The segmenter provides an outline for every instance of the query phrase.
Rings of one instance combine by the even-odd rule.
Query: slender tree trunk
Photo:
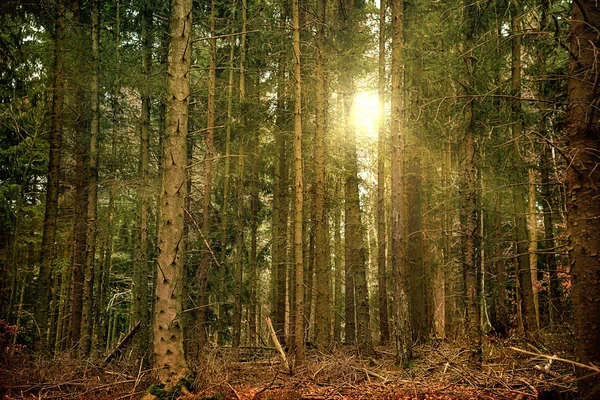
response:
[[[293,70],[294,82],[294,163],[295,184],[294,201],[295,206],[294,215],[294,245],[295,285],[295,315],[294,338],[295,362],[298,367],[305,363],[304,328],[304,282],[303,259],[303,190],[302,127],[301,69],[299,9],[299,0],[292,0],[293,53],[294,57],[294,66]]]
[[[452,258],[452,243],[451,241],[452,231],[450,207],[446,201],[443,208],[442,224],[443,260],[444,282],[444,337],[453,337],[454,331],[455,298],[454,293],[454,264]],[[451,143],[448,136],[444,145],[442,164],[442,180],[444,199],[450,198],[451,192],[451,188],[450,175],[452,167],[452,158]]]
[[[343,261],[342,239],[341,232],[342,228],[341,224],[342,220],[342,210],[339,206],[334,212],[333,222],[334,236],[334,277],[335,275],[334,285],[334,340],[339,343],[342,338],[342,332],[341,325],[344,306],[344,298],[342,294],[342,286],[344,281],[343,274],[344,270]],[[343,198],[343,194],[341,182],[337,182],[334,189],[335,191],[335,197]]]
[[[86,116],[83,109],[84,94],[82,78],[83,62],[83,36],[81,26],[81,11],[80,2],[76,0],[73,4],[73,23],[76,39],[78,43],[76,63],[74,67],[75,85],[74,105],[75,121],[75,139],[76,147],[75,162],[76,166],[75,191],[76,195],[74,209],[75,213],[72,267],[69,321],[69,339],[66,345],[71,349],[80,343],[83,305],[84,268],[86,245],[86,209],[88,193],[88,176],[86,169],[88,149],[85,128]]]
[[[79,350],[81,355],[88,356],[92,348],[92,340],[94,316],[97,312],[97,306],[94,302],[94,283],[96,271],[95,258],[97,223],[98,160],[98,139],[100,131],[99,62],[100,17],[99,0],[92,0],[92,29],[91,33],[92,39],[92,70],[90,87],[91,93],[91,128],[89,140],[89,148],[88,171],[89,176],[88,187],[87,219],[86,242],[83,297],[83,309],[81,333],[81,340]]]
[[[419,155],[415,154],[416,150],[411,151],[413,157],[408,166],[408,175],[406,180],[408,209],[407,218],[408,236],[407,240],[409,293],[409,297],[412,333],[413,333],[413,340],[418,341],[426,339],[429,333],[428,330],[426,306],[427,304],[426,282],[427,274],[424,267],[423,246],[423,236],[422,204],[423,200],[422,189],[421,159]]]
[[[386,124],[384,123],[385,117],[386,73],[385,69],[386,63],[385,45],[386,39],[386,20],[387,0],[380,1],[379,20],[379,43],[378,66],[378,98],[379,116],[377,158],[377,211],[376,215],[377,229],[377,241],[378,251],[377,255],[378,275],[379,324],[380,334],[380,344],[387,344],[390,340],[388,309],[387,276],[387,265],[386,212],[385,197],[386,189],[385,185],[386,179],[385,169],[386,151]]]
[[[259,150],[260,136],[257,131],[254,138],[253,151],[251,198],[251,226],[250,255],[249,262],[250,266],[249,275],[249,289],[250,293],[249,306],[249,316],[248,320],[249,328],[249,336],[250,344],[253,346],[258,344],[257,319],[257,307],[259,306],[257,302],[258,283],[258,263],[257,258],[258,232],[259,182],[259,169],[260,165]]]
[[[149,251],[148,244],[148,220],[150,195],[149,178],[150,142],[150,91],[149,87],[150,75],[151,39],[149,31],[152,24],[152,14],[149,1],[145,0],[143,6],[141,22],[141,70],[143,77],[141,92],[140,139],[140,159],[138,169],[140,184],[138,205],[137,212],[138,228],[137,232],[138,236],[134,265],[133,316],[133,324],[140,322],[140,328],[134,339],[134,344],[139,355],[144,355],[148,351],[149,328],[150,321],[148,309],[149,294],[148,289],[148,255]]]
[[[475,357],[479,359],[480,353],[481,338],[477,276],[476,251],[478,217],[477,219],[477,179],[478,167],[476,159],[474,98],[469,97],[463,109],[464,113],[465,128],[464,139],[464,152],[465,156],[464,167],[465,186],[463,190],[463,205],[462,212],[464,216],[463,251],[463,269],[466,316],[465,327],[466,338],[476,347]],[[474,96],[474,72],[476,59],[473,53],[474,41],[474,33],[477,22],[477,10],[473,4],[466,4],[465,21],[467,28],[464,40],[464,53],[463,58],[465,65],[465,88],[467,96]]]
[[[355,290],[356,286],[355,277],[356,273],[355,268],[356,264],[361,262],[360,260],[355,263],[354,258],[359,256],[354,249],[362,250],[358,243],[354,242],[353,234],[357,228],[356,223],[350,216],[352,210],[350,201],[352,186],[352,176],[351,171],[345,171],[344,182],[344,260],[345,304],[345,343],[350,344],[355,344],[356,340],[356,305]],[[343,76],[340,79],[343,93],[344,121],[345,125],[344,152],[346,153],[344,163],[348,169],[352,160],[349,154],[349,141],[350,131],[352,130],[350,113],[353,93],[349,82],[349,77]],[[355,224],[350,227],[351,222]]]
[[[494,220],[495,230],[494,241],[496,245],[495,264],[496,268],[497,290],[497,305],[496,309],[497,317],[497,331],[502,336],[507,335],[509,332],[508,314],[506,302],[507,298],[506,291],[506,271],[502,248],[500,245],[502,241],[502,225],[500,203],[500,196],[497,196],[496,200],[495,221]]]
[[[598,199],[598,182],[600,182],[600,170],[597,166],[600,162],[600,123],[598,83],[600,79],[598,50],[600,46],[600,5],[593,1],[573,1],[571,22],[569,80],[568,85],[569,99],[567,132],[569,154],[571,162],[567,172],[567,232],[573,279],[573,302],[575,337],[575,351],[580,363],[600,364],[600,303],[597,296],[600,291],[600,231],[599,227],[600,215],[600,203]],[[578,369],[579,383],[579,397],[584,398],[598,398],[600,391],[597,374],[590,374],[589,370]]]
[[[45,212],[40,257],[40,263],[39,282],[35,312],[35,319],[42,333],[40,346],[45,347],[43,334],[47,328],[47,316],[50,299],[52,276],[52,268],[54,257],[54,245],[56,233],[56,225],[60,184],[61,149],[62,145],[64,92],[65,83],[64,78],[64,46],[65,24],[65,9],[62,1],[58,1],[55,9],[56,19],[54,38],[55,45],[54,52],[54,62],[52,96],[52,111],[49,144],[48,176],[47,178]]]
[[[331,288],[331,275],[329,265],[329,254],[328,241],[326,236],[327,214],[325,209],[326,183],[325,165],[326,161],[325,137],[327,133],[326,113],[327,107],[327,99],[325,55],[325,42],[326,16],[327,0],[317,0],[316,50],[316,125],[314,149],[315,169],[315,201],[313,205],[315,212],[315,218],[313,228],[315,232],[315,271],[317,279],[316,286],[315,333],[316,345],[326,349],[331,339],[331,317],[330,310]]]
[[[210,247],[211,217],[211,206],[213,179],[214,142],[215,122],[215,97],[217,52],[216,33],[216,5],[215,0],[211,0],[210,23],[210,43],[207,108],[208,112],[207,119],[207,133],[205,139],[205,173],[203,207],[202,241],[204,245],[201,255],[201,264],[200,269],[201,283],[200,304],[203,305],[202,297],[206,289],[206,284],[214,255]],[[228,297],[226,294],[224,284],[226,273],[226,264],[222,264],[220,270],[220,278],[218,314],[218,340],[219,344],[224,344],[226,333],[227,328],[225,324],[225,307]]]
[[[521,104],[519,99],[521,95],[521,16],[520,3],[515,3],[511,13],[512,46],[511,67],[511,87],[513,99],[511,101],[511,110],[514,120],[512,126],[512,136],[514,145],[515,169],[517,173],[513,194],[517,247],[517,256],[518,276],[520,287],[521,308],[523,315],[524,329],[530,333],[537,328],[536,319],[534,297],[528,251],[527,215],[527,208],[525,204],[526,188],[523,181],[525,169],[520,153],[519,142],[523,132]]]
[[[238,150],[239,155],[237,169],[237,197],[236,201],[237,205],[236,226],[235,256],[234,277],[234,302],[232,334],[232,347],[240,347],[241,337],[242,303],[243,272],[244,266],[244,207],[243,203],[245,187],[245,158],[244,139],[243,137]]]
[[[183,328],[181,318],[183,300],[182,293],[185,267],[184,216],[184,205],[187,194],[186,176],[187,162],[187,141],[190,88],[189,84],[191,60],[192,0],[173,0],[171,6],[169,54],[167,68],[167,102],[160,212],[161,217],[157,243],[158,251],[156,262],[157,266],[157,280],[155,288],[155,305],[153,326],[154,356],[154,366],[158,379],[168,389],[179,383],[189,373],[183,346]]]
[[[225,162],[223,180],[224,180],[223,193],[223,200],[221,210],[221,252],[219,274],[224,276],[228,263],[227,251],[229,222],[229,198],[230,194],[231,152],[231,136],[234,123],[233,110],[234,63],[235,51],[235,36],[231,36],[229,46],[230,44],[229,63],[227,120],[225,146]],[[207,300],[203,301],[201,300],[198,315],[197,325],[200,337],[200,343],[203,344],[207,341],[206,333],[207,311]],[[207,290],[207,276],[202,275],[200,288],[201,294],[201,299],[208,299]],[[231,34],[235,33],[235,25],[232,23]]]
[[[555,211],[553,205],[555,204],[550,188],[550,180],[549,175],[552,168],[548,155],[548,148],[544,147],[542,151],[541,160],[541,178],[542,206],[544,226],[544,238],[542,245],[545,256],[546,267],[550,278],[549,282],[548,297],[549,318],[550,326],[555,326],[562,315],[561,294],[561,285],[557,270],[556,250],[555,246],[554,225],[554,217]]]
[[[274,326],[278,339],[283,346],[286,342],[285,332],[286,312],[286,285],[287,279],[286,275],[287,243],[287,225],[289,210],[287,150],[287,136],[285,132],[285,95],[284,91],[285,83],[285,60],[282,52],[278,62],[277,83],[277,105],[276,120],[277,132],[275,138],[275,144],[276,150],[274,183],[272,229],[273,250],[272,259],[274,294],[273,302]]]
[[[411,331],[407,292],[407,265],[405,243],[403,172],[404,156],[403,152],[402,101],[403,39],[402,35],[403,15],[403,0],[391,0],[392,6],[392,22],[393,26],[392,41],[392,57],[391,74],[392,78],[391,97],[391,118],[392,156],[391,161],[392,179],[391,186],[392,208],[391,212],[392,222],[391,266],[394,282],[395,333],[396,361],[398,365],[405,366],[412,358],[412,348]]]
[[[538,241],[537,237],[538,233],[537,224],[538,217],[537,208],[537,200],[535,176],[535,170],[532,168],[528,168],[528,207],[527,220],[528,242],[529,264],[531,276],[533,292],[533,298],[536,326],[540,327],[540,318],[539,295],[537,290],[538,282]]]

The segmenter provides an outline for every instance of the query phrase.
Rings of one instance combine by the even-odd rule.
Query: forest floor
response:
[[[173,398],[182,400],[255,399],[291,400],[310,399],[417,399],[447,400],[460,399],[571,399],[576,397],[576,383],[573,365],[567,360],[572,359],[571,335],[546,333],[527,341],[515,338],[487,339],[482,348],[480,365],[474,362],[471,350],[457,342],[435,341],[413,347],[415,360],[405,369],[394,366],[394,356],[391,348],[377,347],[377,357],[361,360],[354,347],[341,346],[327,353],[308,349],[306,365],[289,373],[275,350],[270,348],[215,348],[207,352],[199,359],[191,363],[194,378],[191,391],[184,391]],[[76,360],[65,356],[47,360],[21,354],[0,359],[0,398],[11,399],[140,399],[151,384],[152,371],[143,369],[144,360],[128,361],[126,352],[103,369],[96,362]]]

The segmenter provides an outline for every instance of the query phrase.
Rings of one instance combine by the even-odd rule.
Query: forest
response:
[[[7,399],[600,399],[600,4],[593,0],[169,0],[3,0],[0,4],[0,394]]]

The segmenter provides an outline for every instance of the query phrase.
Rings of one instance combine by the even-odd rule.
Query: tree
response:
[[[40,266],[38,296],[36,306],[36,320],[42,333],[40,340],[40,348],[44,348],[47,325],[48,308],[50,301],[52,270],[54,256],[53,251],[56,233],[61,166],[61,156],[63,121],[64,91],[64,60],[65,10],[63,2],[59,1],[56,5],[56,14],[54,61],[52,97],[52,110],[49,146],[48,178],[46,188],[46,195],[44,224],[40,256]]]
[[[600,181],[599,157],[600,145],[600,121],[598,87],[600,72],[597,67],[599,59],[597,50],[600,46],[600,7],[593,1],[573,2],[571,20],[569,76],[568,91],[569,97],[567,134],[570,163],[567,173],[567,232],[569,244],[569,256],[572,263],[573,283],[573,303],[576,353],[580,362],[600,364],[600,305],[595,294],[600,293],[600,260],[597,255],[600,250],[600,231],[598,222],[600,217],[600,207],[598,185]],[[579,395],[583,398],[597,397],[600,389],[596,376],[581,368],[577,370],[579,377]]]
[[[405,244],[403,169],[404,158],[403,149],[402,114],[402,81],[403,61],[402,57],[403,43],[402,30],[403,26],[403,0],[391,0],[392,20],[393,31],[392,36],[392,56],[391,75],[392,79],[391,96],[391,126],[392,148],[391,163],[392,179],[391,186],[392,208],[392,221],[391,266],[394,282],[394,313],[396,356],[396,363],[404,367],[412,358],[412,345],[410,319],[408,308],[407,285],[407,264]]]
[[[379,116],[377,159],[377,239],[378,253],[377,257],[378,273],[379,324],[380,334],[380,342],[384,344],[388,343],[390,339],[388,311],[387,272],[386,209],[385,197],[386,191],[385,185],[386,179],[385,169],[386,151],[386,132],[384,120],[385,118],[386,68],[386,54],[385,50],[386,34],[386,20],[387,0],[382,0],[380,4],[379,19],[378,84]]]
[[[167,80],[166,121],[160,203],[160,223],[157,242],[158,252],[156,262],[155,302],[153,332],[154,365],[158,380],[168,389],[178,384],[189,372],[183,347],[182,298],[185,259],[184,222],[184,207],[187,190],[186,181],[188,118],[190,95],[190,89],[192,6],[192,0],[174,0],[171,5],[170,25],[169,32],[170,37],[167,70]]]
[[[315,51],[316,61],[316,124],[314,150],[315,169],[314,206],[315,219],[313,227],[315,231],[315,272],[317,277],[316,290],[315,335],[317,346],[327,346],[330,341],[331,322],[330,311],[330,287],[331,277],[329,265],[329,249],[327,237],[327,214],[325,208],[326,187],[325,168],[326,157],[325,138],[327,130],[326,119],[327,101],[325,55],[325,36],[327,0],[317,0],[316,47]]]
[[[303,229],[302,225],[303,217],[303,170],[302,147],[302,97],[300,39],[299,6],[299,0],[292,0],[293,55],[294,61],[293,73],[294,85],[294,172],[295,179],[294,190],[294,229],[293,240],[295,275],[295,314],[294,341],[295,361],[297,366],[302,365],[305,361],[304,328],[304,284],[303,261]]]

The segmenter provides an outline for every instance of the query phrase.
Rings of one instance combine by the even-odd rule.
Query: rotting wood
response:
[[[108,355],[104,360],[101,365],[101,367],[105,367],[118,353],[122,348],[126,346],[133,336],[139,329],[142,324],[138,321],[136,324],[129,332],[117,345]]]
[[[287,370],[289,371],[290,375],[292,375],[292,370],[286,356],[284,351],[278,339],[275,331],[272,324],[270,317],[266,317],[266,321],[269,331],[271,338],[285,365]]]

